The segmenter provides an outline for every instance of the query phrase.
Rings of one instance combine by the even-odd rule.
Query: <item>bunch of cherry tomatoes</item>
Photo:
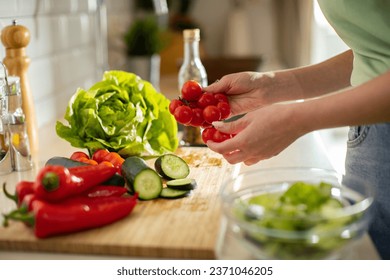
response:
[[[172,100],[169,106],[170,113],[174,116],[177,122],[187,126],[202,127],[202,139],[205,143],[209,140],[216,142],[221,142],[233,137],[233,135],[220,132],[211,125],[215,121],[225,120],[230,114],[230,107],[227,96],[222,93],[215,93],[215,94],[204,92],[200,84],[192,79],[183,84],[181,91],[181,96],[177,99]]]

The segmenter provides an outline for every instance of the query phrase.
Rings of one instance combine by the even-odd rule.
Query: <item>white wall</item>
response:
[[[13,19],[17,19],[19,24],[26,26],[30,30],[31,36],[30,43],[27,48],[27,54],[31,59],[31,64],[28,71],[37,117],[38,127],[54,119],[63,117],[68,100],[78,87],[87,88],[100,79],[104,70],[108,68],[107,43],[105,36],[105,28],[101,28],[101,24],[105,26],[105,18],[100,15],[105,12],[105,7],[102,3],[107,4],[107,9],[113,9],[113,16],[108,18],[111,25],[120,26],[118,18],[127,20],[125,14],[130,14],[129,1],[123,0],[112,0],[106,1],[96,0],[0,0],[0,29],[11,24]],[[5,57],[5,48],[0,43],[0,60]],[[114,35],[117,28],[113,28]]]
[[[248,43],[240,42],[242,46],[248,44],[248,54],[253,55],[262,55],[266,61],[266,65],[262,68],[267,68],[267,65],[277,67],[276,38],[276,29],[274,23],[274,8],[271,0],[240,0],[236,2],[241,3],[241,7],[247,18],[246,24],[250,35]],[[234,1],[219,0],[215,1],[205,0],[196,0],[190,15],[199,23],[205,35],[205,48],[209,55],[216,56],[226,52],[229,46],[226,40],[231,30],[229,27],[232,21],[232,14],[238,10],[234,5]],[[234,33],[239,37],[241,33],[246,31],[242,29]]]
[[[63,117],[68,100],[78,87],[87,88],[100,79],[104,70],[120,68],[125,59],[123,39],[123,35],[134,17],[132,10],[133,1],[129,0],[0,0],[0,30],[10,24],[15,19],[30,30],[31,40],[27,48],[27,54],[31,59],[31,64],[28,71],[39,127],[54,119]],[[217,55],[226,50],[226,44],[227,25],[231,19],[231,14],[234,10],[233,1],[221,0],[216,1],[204,0],[196,0],[190,14],[200,23],[205,36],[204,44],[209,55]],[[269,58],[274,57],[275,45],[271,0],[240,0],[243,4],[243,8],[248,17],[248,21],[251,34],[250,49],[251,54],[259,54]],[[0,43],[0,59],[4,59],[5,51]],[[107,17],[100,17],[107,12]]]

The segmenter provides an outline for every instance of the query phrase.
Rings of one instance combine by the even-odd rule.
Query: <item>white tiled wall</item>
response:
[[[39,127],[52,120],[63,117],[68,100],[78,87],[87,88],[100,79],[104,70],[108,69],[107,56],[106,22],[105,13],[107,7],[114,6],[118,10],[129,5],[128,1],[111,0],[107,1],[101,0],[0,0],[0,29],[11,24],[13,19],[17,19],[19,24],[26,26],[31,34],[31,39],[27,49],[27,55],[32,59],[28,72]],[[5,57],[5,49],[0,43],[0,60]],[[114,1],[115,5],[109,4]],[[129,13],[126,7],[125,11]]]

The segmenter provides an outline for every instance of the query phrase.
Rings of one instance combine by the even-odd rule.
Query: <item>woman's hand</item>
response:
[[[244,72],[225,75],[218,81],[204,88],[204,91],[212,93],[220,92],[225,93],[228,97],[232,115],[236,115],[248,112],[268,104],[267,96],[272,86],[274,74],[270,73]]]
[[[297,120],[294,109],[295,103],[289,104],[277,104],[266,106],[248,113],[238,120],[231,122],[214,122],[213,125],[221,132],[232,134],[236,134],[235,137],[220,143],[209,141],[207,143],[208,147],[212,150],[223,155],[226,160],[232,164],[243,162],[248,165],[254,164],[261,160],[270,158],[278,154],[306,132],[303,127]]]

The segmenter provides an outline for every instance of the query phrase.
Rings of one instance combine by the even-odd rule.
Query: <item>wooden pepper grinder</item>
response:
[[[20,82],[22,98],[22,108],[26,117],[27,130],[30,146],[30,151],[33,159],[35,159],[38,152],[38,137],[34,104],[27,73],[28,68],[30,64],[30,59],[26,54],[26,47],[30,41],[30,33],[28,29],[22,25],[18,25],[16,20],[13,20],[12,25],[6,26],[1,33],[1,40],[6,50],[6,55],[2,62],[6,65],[9,76],[16,76],[20,78]]]

